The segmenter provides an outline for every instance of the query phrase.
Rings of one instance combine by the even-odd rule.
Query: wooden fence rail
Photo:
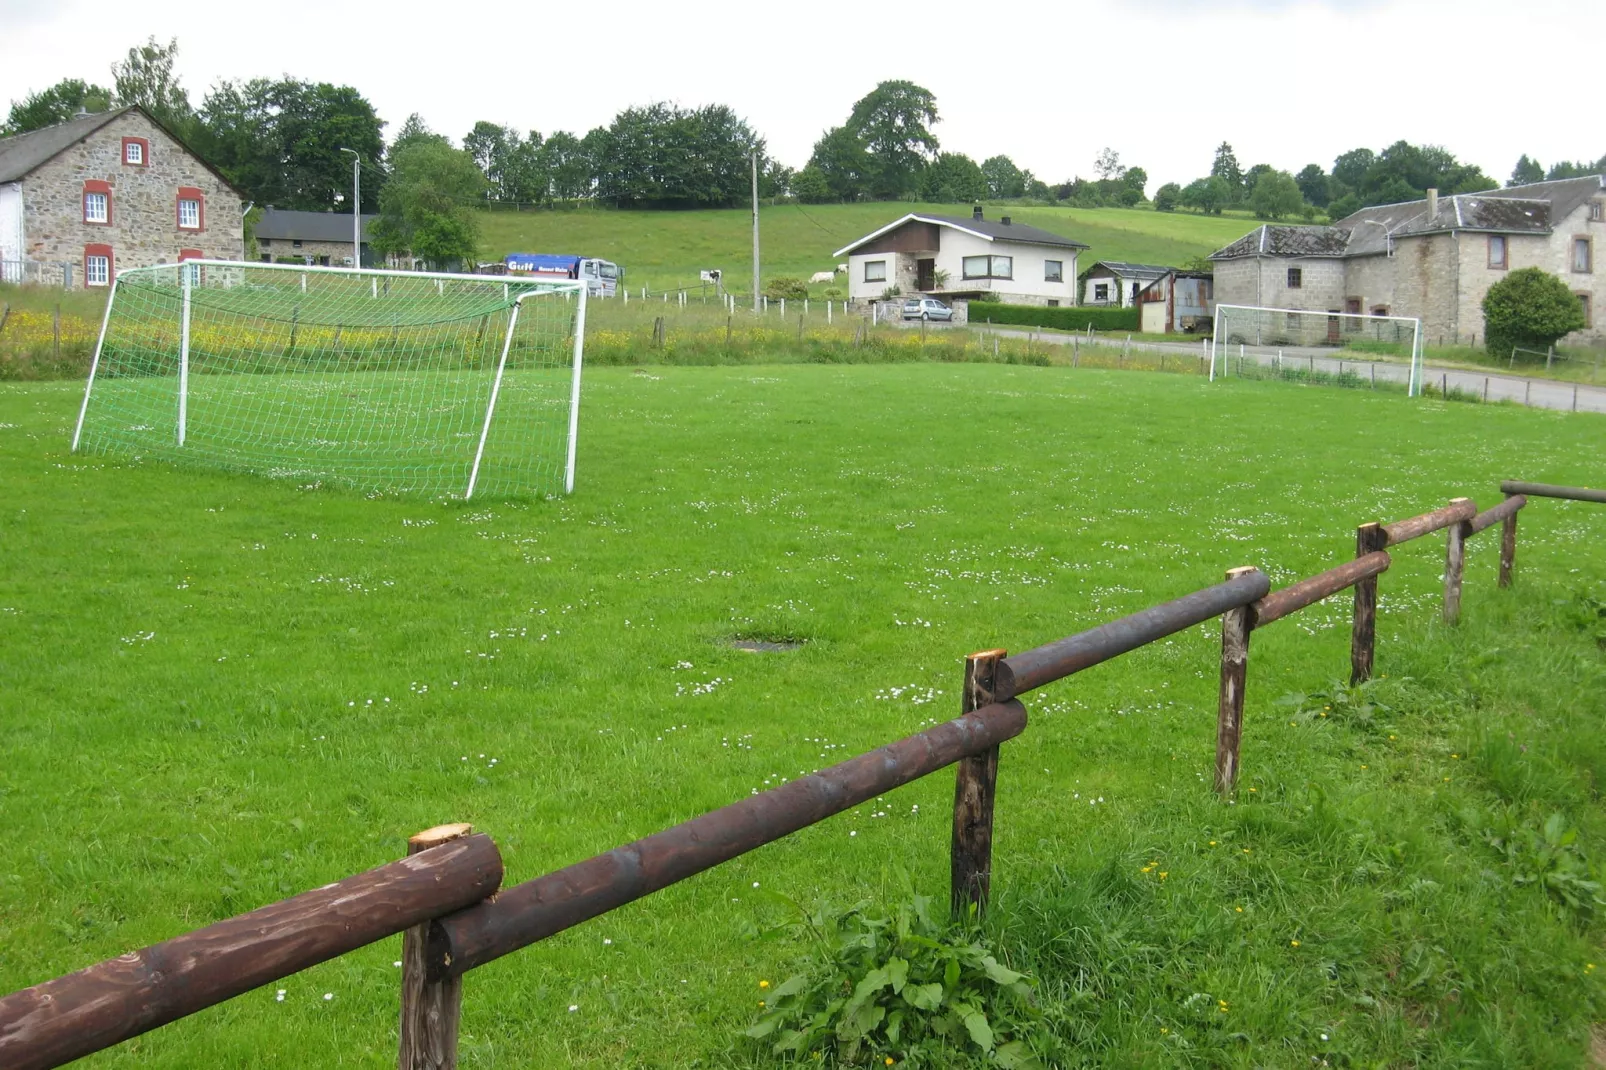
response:
[[[504,872],[498,849],[488,836],[478,835],[446,844],[15,993],[0,999],[0,1066],[10,1070],[40,1070],[74,1060],[487,897],[497,890]]]
[[[503,866],[494,842],[465,825],[441,826],[411,838],[407,858],[0,998],[0,1068],[42,1070],[81,1057],[384,937],[405,932],[399,1063],[402,1070],[449,1070],[457,1065],[457,1026],[462,977],[470,970],[767,844],[950,765],[957,765],[951,859],[951,901],[955,912],[985,909],[990,889],[993,822],[1000,744],[1024,732],[1028,715],[1018,696],[1218,616],[1222,618],[1221,684],[1218,704],[1215,788],[1229,794],[1236,786],[1251,633],[1350,587],[1355,590],[1351,680],[1369,679],[1373,665],[1378,577],[1392,565],[1386,548],[1447,529],[1445,621],[1454,623],[1459,606],[1464,540],[1501,524],[1500,586],[1510,586],[1515,555],[1516,517],[1533,496],[1606,503],[1606,491],[1507,481],[1502,504],[1480,513],[1469,498],[1394,524],[1369,523],[1358,528],[1356,559],[1276,591],[1258,568],[1233,568],[1224,582],[1013,656],[996,649],[967,657],[960,717],[542,877],[499,891]]]

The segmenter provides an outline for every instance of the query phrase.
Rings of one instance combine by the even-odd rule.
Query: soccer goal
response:
[[[1211,378],[1230,373],[1232,368],[1271,369],[1278,373],[1291,367],[1341,376],[1364,364],[1385,365],[1385,378],[1404,379],[1409,397],[1421,394],[1423,342],[1419,318],[1220,304],[1215,308],[1211,368]],[[1399,363],[1400,369],[1396,376],[1387,375],[1387,364]]]
[[[118,272],[110,292],[73,440],[73,449],[182,462],[317,485],[327,483],[368,491],[469,499],[477,495],[519,496],[573,491],[586,302],[583,282],[202,260]]]

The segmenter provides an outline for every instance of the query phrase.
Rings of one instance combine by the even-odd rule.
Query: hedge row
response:
[[[1096,331],[1137,331],[1139,327],[1139,313],[1136,307],[1123,308],[1105,307],[1053,307],[973,301],[968,309],[971,324],[1002,324],[1036,326],[1075,331],[1085,330],[1090,323]]]

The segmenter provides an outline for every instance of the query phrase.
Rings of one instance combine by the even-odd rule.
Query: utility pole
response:
[[[759,229],[757,153],[751,155],[752,195],[752,263],[753,293],[753,312],[758,313],[760,306],[760,252]]]
[[[353,252],[352,265],[354,271],[361,268],[360,258],[361,244],[360,197],[360,156],[356,151],[342,147],[339,151],[353,155],[354,169],[353,230]]]

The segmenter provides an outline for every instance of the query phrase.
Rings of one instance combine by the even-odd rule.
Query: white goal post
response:
[[[1408,360],[1407,394],[1414,397],[1421,393],[1424,339],[1419,318],[1331,311],[1220,304],[1215,307],[1210,372],[1212,382],[1218,374],[1218,353],[1222,359],[1222,371],[1232,356],[1254,360],[1257,364],[1279,367],[1290,349],[1299,360],[1318,355],[1357,362],[1391,358]]]
[[[73,436],[72,449],[159,459],[366,490],[468,499],[488,493],[504,496],[573,492],[587,294],[584,282],[199,259],[120,271],[113,280]]]

